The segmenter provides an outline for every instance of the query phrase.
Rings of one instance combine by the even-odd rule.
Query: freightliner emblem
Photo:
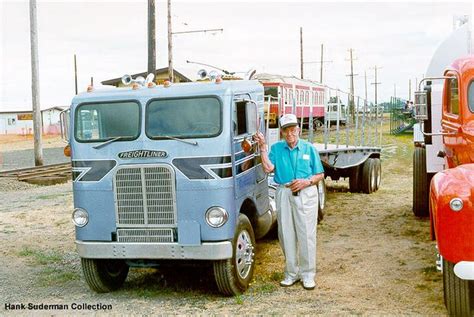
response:
[[[168,156],[167,152],[163,151],[145,150],[136,150],[132,151],[122,152],[118,154],[118,157],[122,159],[146,158],[165,158]]]

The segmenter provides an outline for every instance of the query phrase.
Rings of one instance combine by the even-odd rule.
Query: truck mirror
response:
[[[247,133],[251,134],[252,135],[256,133],[258,129],[258,122],[257,124],[258,119],[257,104],[253,101],[248,101],[246,104],[246,119]]]
[[[63,141],[68,142],[69,142],[69,118],[70,110],[68,107],[68,109],[61,111],[59,116],[60,118],[60,127],[61,137]]]
[[[246,153],[250,153],[252,151],[253,145],[251,141],[247,139],[244,139],[241,143],[241,147],[244,152]]]
[[[420,120],[427,120],[428,118],[427,105],[427,95],[426,91],[417,91],[416,93],[415,91],[415,96],[414,115],[415,119]]]

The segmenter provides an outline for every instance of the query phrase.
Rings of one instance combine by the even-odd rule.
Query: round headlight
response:
[[[462,199],[458,198],[453,198],[450,202],[450,207],[452,210],[453,211],[457,212],[461,210],[463,207],[463,203]]]
[[[81,208],[76,208],[73,212],[72,216],[72,220],[75,225],[79,227],[84,227],[88,222],[89,215],[88,215],[87,211]]]
[[[212,227],[217,228],[222,226],[226,223],[228,219],[228,215],[227,211],[223,208],[219,207],[211,207],[206,211],[206,215],[205,216],[207,224]]]

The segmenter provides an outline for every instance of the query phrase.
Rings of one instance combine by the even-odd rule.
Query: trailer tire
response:
[[[368,194],[374,192],[375,184],[376,180],[374,159],[370,158],[368,158],[364,163],[362,166],[361,188],[361,192]]]
[[[421,147],[415,147],[413,157],[413,211],[415,216],[420,217],[425,217],[429,216],[429,179],[431,179],[426,171],[426,149]]]
[[[349,179],[349,186],[350,192],[355,193],[360,192],[361,185],[360,178],[361,172],[361,168],[360,166],[356,166],[351,168]]]
[[[374,171],[375,177],[375,185],[374,192],[378,190],[380,187],[382,175],[382,170],[381,161],[379,158],[375,158],[374,160],[374,164],[375,172]]]
[[[238,225],[233,240],[233,253],[231,259],[213,261],[213,267],[215,279],[219,290],[222,294],[229,296],[233,296],[241,294],[247,289],[252,278],[255,266],[254,255],[255,239],[253,230],[250,221],[244,214],[239,214]]]
[[[323,179],[319,181],[317,186],[318,190],[318,223],[322,221],[324,217],[324,211],[326,203],[326,189],[325,180]]]
[[[119,289],[123,284],[129,272],[129,266],[122,260],[96,259],[81,258],[81,265],[85,279],[90,289],[98,293],[104,293],[113,291]]]
[[[474,308],[474,281],[463,280],[457,277],[454,272],[454,264],[448,261],[443,258],[443,275],[444,297],[446,307],[450,316],[472,316],[472,311]]]

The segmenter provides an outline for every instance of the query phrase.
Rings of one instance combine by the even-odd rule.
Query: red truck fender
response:
[[[436,238],[440,254],[447,260],[453,263],[461,261],[474,261],[474,164],[465,164],[460,166],[442,171],[436,174],[431,181],[430,192],[430,218],[432,226],[432,237]],[[462,208],[458,211],[453,210],[452,206],[460,206],[460,200],[462,203]],[[453,198],[457,204],[452,205]]]

